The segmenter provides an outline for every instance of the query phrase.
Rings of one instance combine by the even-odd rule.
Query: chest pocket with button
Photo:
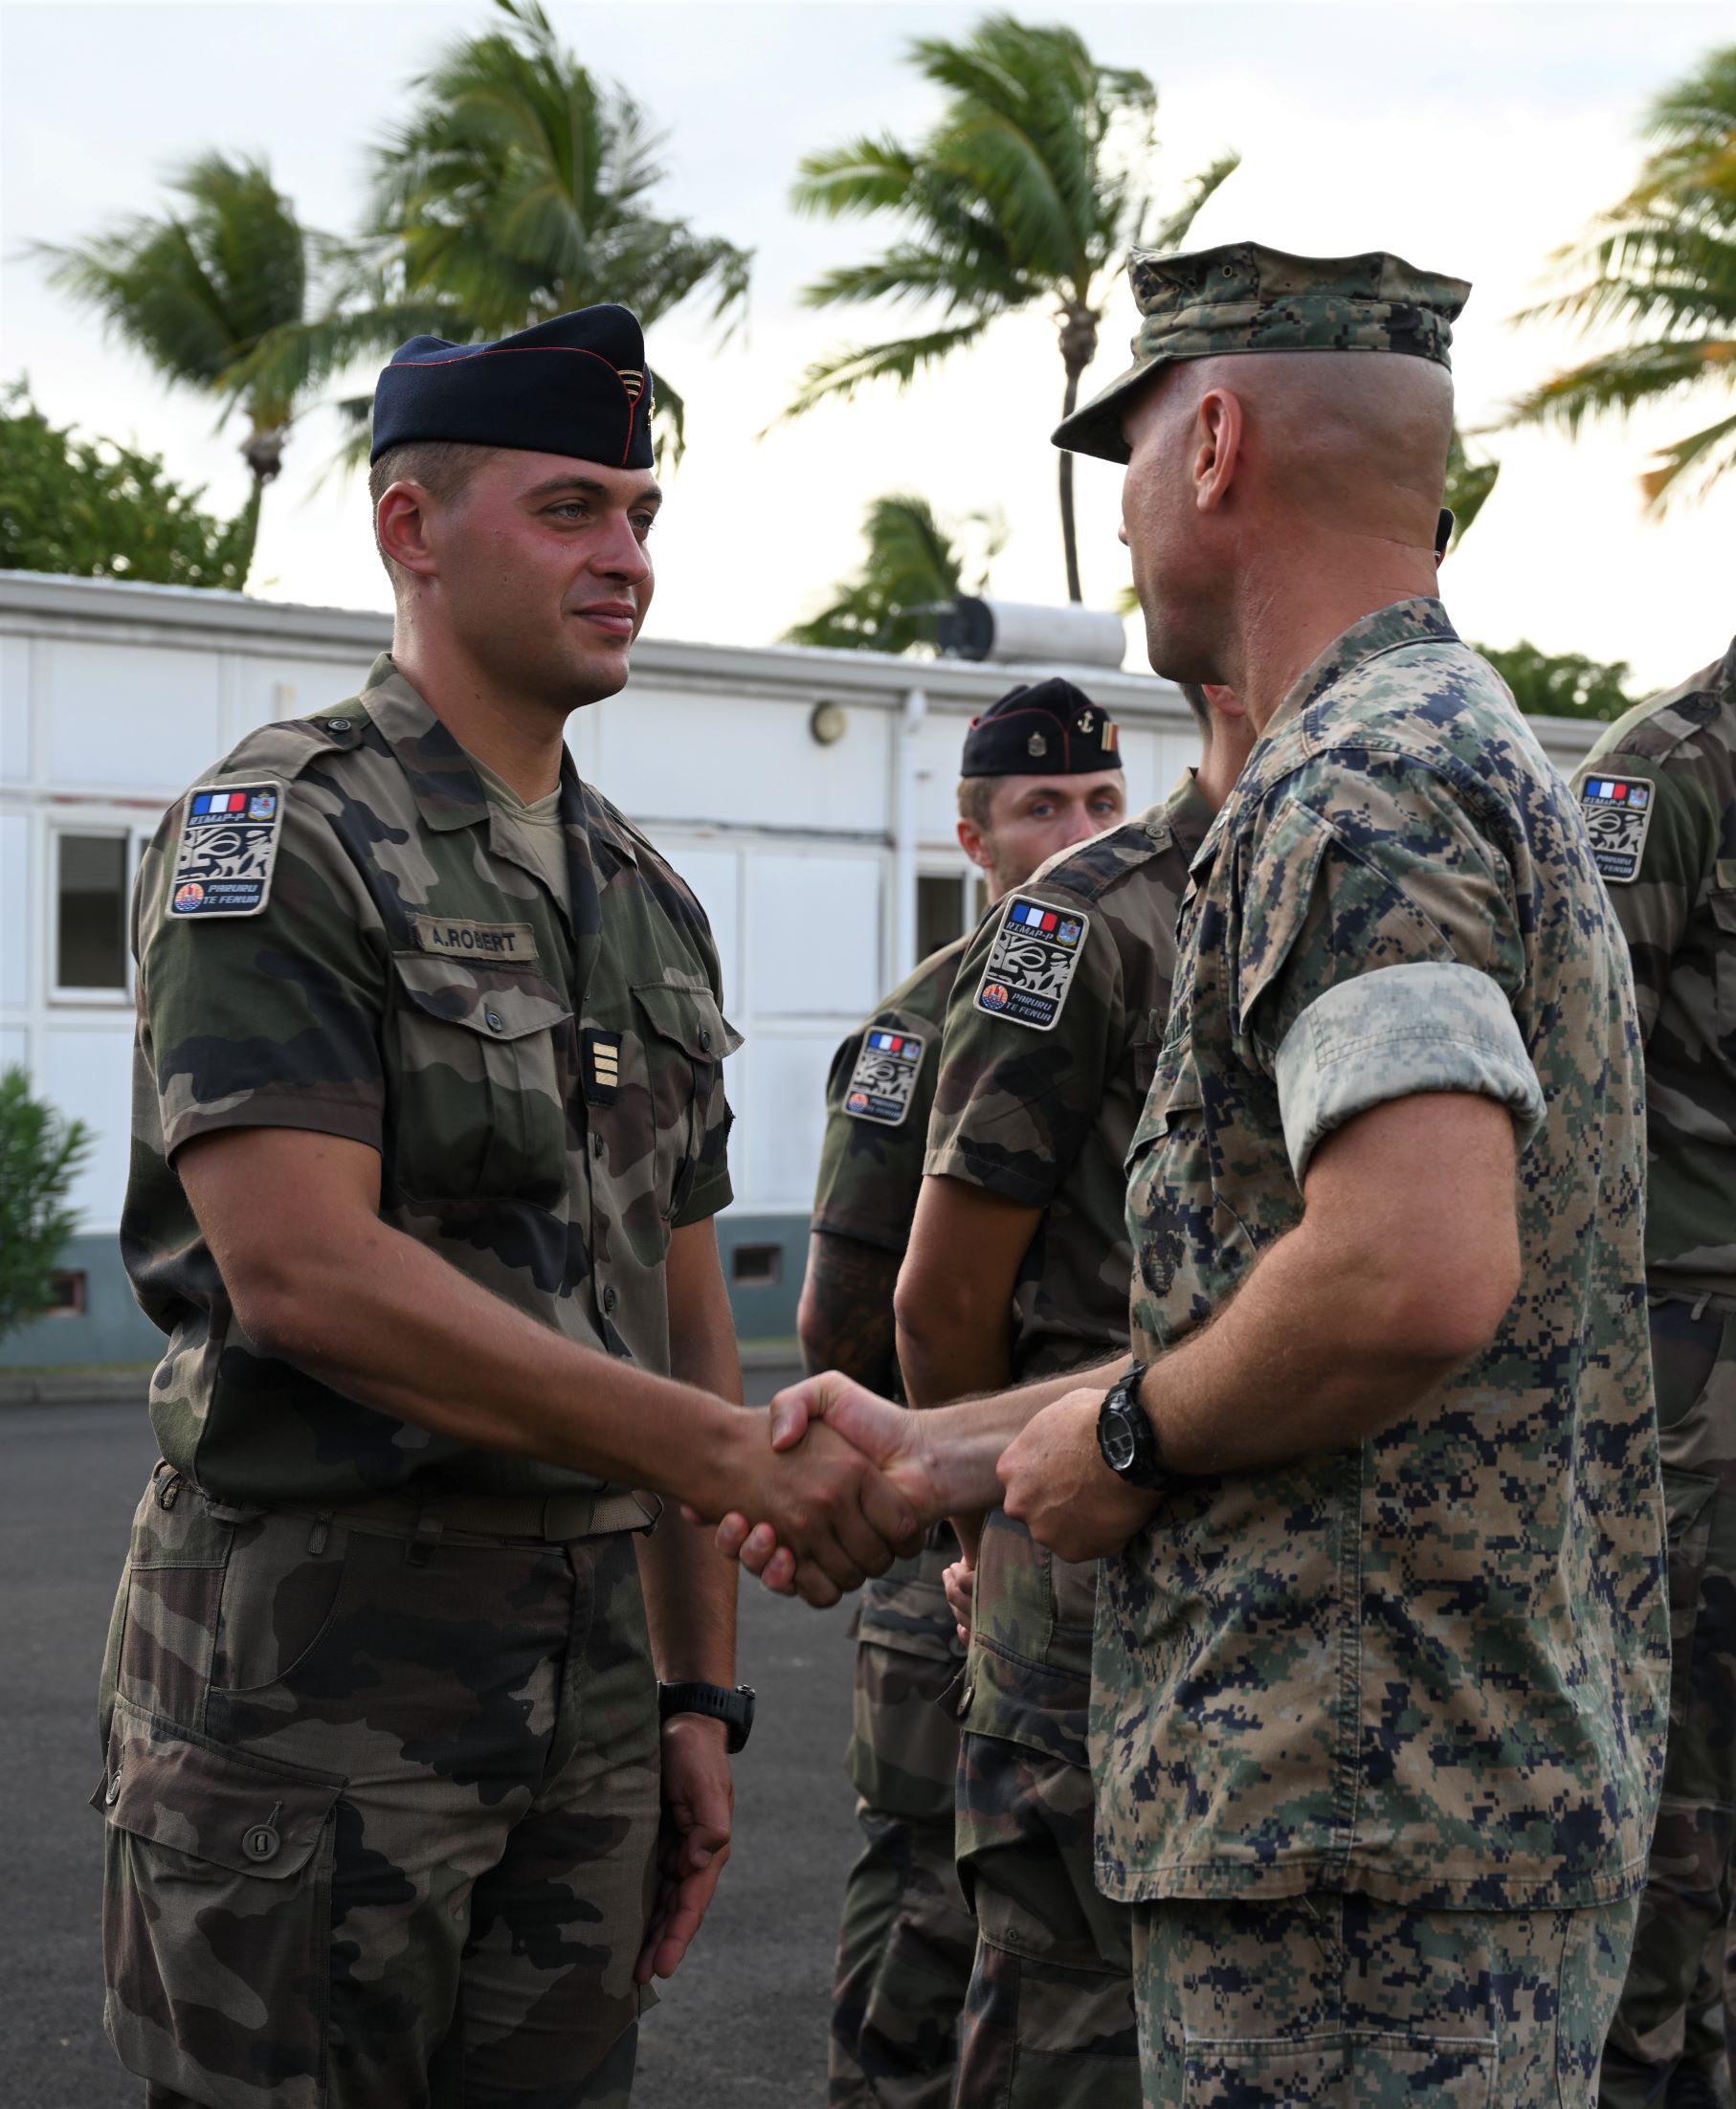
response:
[[[620,1016],[587,1018],[580,1037],[588,1051],[585,1085],[591,1134],[593,1204],[614,1232],[625,1235],[640,1261],[654,1265],[664,1256],[672,1225],[693,1191],[706,1137],[706,1124],[723,1057],[740,1044],[708,987],[663,982],[634,986]]]
[[[388,1054],[389,1175],[403,1195],[420,1199],[502,1197],[557,1208],[567,1187],[568,1107],[574,1084],[575,1047],[571,1010],[561,990],[525,968],[479,966],[431,954],[396,953],[396,1045]]]

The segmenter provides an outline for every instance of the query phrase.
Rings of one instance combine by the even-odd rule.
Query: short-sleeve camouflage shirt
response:
[[[906,1248],[922,1181],[924,1156],[941,1056],[941,1025],[968,938],[962,937],[933,952],[891,993],[860,1029],[843,1041],[833,1058],[827,1085],[827,1119],[812,1222],[812,1230],[847,1236],[901,1256]],[[881,1052],[873,1044],[876,1038],[895,1043]]]
[[[1219,1313],[1263,1253],[1301,1221],[1307,1155],[1320,1140],[1370,1106],[1426,1091],[1476,1091],[1513,1109],[1523,1282],[1493,1342],[1374,1439],[1245,1474],[1170,1481],[1148,1527],[1102,1567],[1092,1717],[1100,1886],[1127,1899],[1353,1888],[1425,1908],[1560,1909],[1629,1893],[1642,1882],[1660,1778],[1669,1661],[1661,1500],[1643,1286],[1641,1054],[1625,954],[1575,802],[1488,667],[1458,640],[1437,601],[1413,599],[1359,620],[1302,676],[1264,733],[1194,865],[1182,925],[1173,1022],[1129,1166],[1136,1352],[1157,1360]],[[1431,1166],[1413,1171],[1425,1206]]]
[[[410,1488],[507,1494],[558,1492],[600,1483],[565,1468],[474,1448],[361,1405],[259,1349],[244,1336],[172,1164],[190,1140],[237,1126],[305,1128],[367,1143],[382,1157],[381,1218],[500,1298],[579,1344],[665,1373],[670,1364],[665,1259],[673,1229],[708,1218],[729,1200],[722,1061],[738,1041],[723,1017],[718,959],[699,902],[654,848],[564,762],[561,796],[569,884],[563,903],[505,839],[469,757],[385,655],[358,698],[318,717],[256,730],[167,813],[143,861],[133,907],[138,996],[133,1154],[121,1242],[137,1298],[170,1342],[151,1386],[152,1421],[165,1456],[219,1499],[335,1503]],[[276,828],[262,897],[257,877],[231,882],[251,913],[202,913],[214,873],[250,867],[220,829],[229,809]]]
[[[1654,1288],[1684,1296],[1736,1293],[1736,648],[1680,687],[1635,708],[1603,734],[1575,778],[1596,857],[1628,941],[1645,1051],[1650,1169],[1646,1242],[1648,1275]]]
[[[1212,812],[1190,772],[1168,800],[1055,857],[989,912],[971,941],[953,986],[924,1168],[1045,1211],[1021,1268],[1012,1314],[1013,1373],[1028,1380],[1113,1356],[1127,1345],[1127,1293],[1132,1262],[1125,1223],[1125,1156],[1153,1076],[1168,1019],[1175,957],[1174,924],[1190,863],[1211,822]],[[1000,988],[1016,987],[1006,961],[1030,927],[1039,955],[1057,957],[1058,1006],[1047,1023],[1027,1022],[1013,1007],[994,1008]],[[1046,943],[1033,908],[1053,919],[1058,937],[1077,931],[1070,955]],[[1034,1012],[1043,1018],[1055,998],[1049,994]]]

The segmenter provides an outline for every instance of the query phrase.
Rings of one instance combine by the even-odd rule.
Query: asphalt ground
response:
[[[101,1820],[85,1806],[100,1770],[94,1721],[96,1686],[106,1626],[134,1506],[156,1454],[143,1406],[19,1408],[0,1413],[0,2103],[18,2109],[137,2109],[143,2090],[118,2068],[101,2031],[100,1924]],[[755,1738],[737,1763],[738,1816],[734,1853],[701,1939],[643,2026],[635,2109],[819,2109],[824,2101],[828,1987],[842,1878],[855,1850],[853,1797],[840,1766],[849,1720],[851,1667],[847,1607],[819,1614],[748,1586],[743,1587],[740,1675],[760,1692]],[[768,1397],[777,1379],[759,1379],[758,1396]]]

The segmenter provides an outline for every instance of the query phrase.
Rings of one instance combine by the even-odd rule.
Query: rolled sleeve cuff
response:
[[[928,1149],[924,1162],[924,1175],[951,1178],[1026,1208],[1047,1208],[1057,1190],[1057,1181],[1052,1176],[1055,1166],[1046,1164],[1031,1173],[980,1148],[972,1149],[955,1141]]]
[[[1496,981],[1478,969],[1453,963],[1419,963],[1385,967],[1330,988],[1297,1017],[1277,1052],[1275,1073],[1286,1146],[1299,1189],[1316,1146],[1328,1135],[1375,1105],[1428,1092],[1458,1092],[1488,1097],[1508,1107],[1523,1149],[1545,1118],[1544,1094],[1505,997]]]

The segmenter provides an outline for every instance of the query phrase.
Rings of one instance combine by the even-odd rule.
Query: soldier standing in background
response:
[[[941,1701],[963,1655],[941,1579],[959,1548],[949,1526],[939,1524],[923,1553],[867,1586],[857,1616],[854,1732],[847,1760],[865,1844],[848,1878],[835,1983],[830,2064],[833,2109],[944,2109],[952,2093],[958,2024],[977,1937],[955,1873],[953,1815],[959,1730]],[[840,1368],[876,1390],[898,1393],[892,1297],[919,1191],[940,1056],[940,1031],[967,934],[928,957],[838,1049],[829,1077],[827,1121],[798,1327],[808,1369]],[[1042,861],[1115,824],[1124,812],[1124,774],[1113,722],[1068,682],[1050,680],[1013,690],[972,722],[964,745],[958,792],[960,846],[982,871],[990,901],[1024,883]],[[1090,710],[1102,732],[1088,744],[1063,739],[1051,700],[1061,697],[1061,719]]]
[[[1124,1162],[1155,1069],[1168,1013],[1176,914],[1191,860],[1244,760],[1253,735],[1233,696],[1188,689],[1205,752],[1166,801],[1051,860],[978,928],[960,965],[946,1018],[922,1190],[898,1296],[899,1351],[911,1402],[923,1408],[1101,1361],[1126,1347],[1130,1264]],[[961,2106],[1029,2100],[1052,2109],[1110,2109],[1140,2095],[1126,1910],[1098,1896],[1092,1876],[1092,1794],[1086,1743],[1096,1569],[1054,1560],[1000,1509],[961,1521],[977,1572],[958,1781],[958,1860],[980,1933],[965,2015],[958,2098]],[[1057,682],[1060,738],[1087,754],[1102,732],[1101,714],[1078,691]]]
[[[1730,1916],[1736,1798],[1736,644],[1727,655],[1675,690],[1636,706],[1604,733],[1574,778],[1596,859],[1629,944],[1645,1057],[1649,1170],[1645,1248],[1658,1428],[1669,1528],[1673,1649],[1669,1733],[1663,1789],[1632,1962],[1604,2057],[1603,2109],[1639,2109],[1667,2099],[1674,2109],[1705,2109],[1727,2095],[1725,2048],[1688,2021],[1697,1980]]]

